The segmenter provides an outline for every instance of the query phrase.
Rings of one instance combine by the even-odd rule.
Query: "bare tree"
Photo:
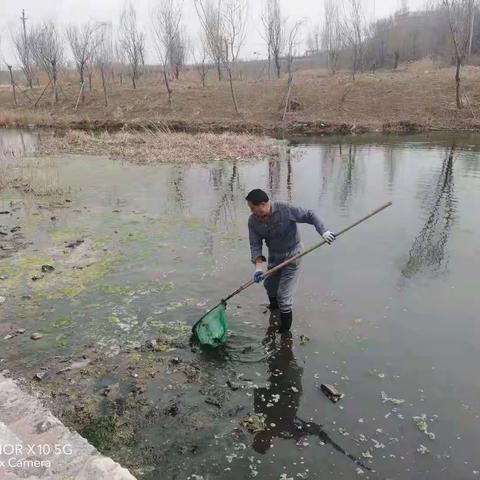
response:
[[[101,24],[101,28],[98,32],[99,38],[98,46],[95,51],[94,60],[96,65],[100,71],[104,96],[104,103],[106,108],[108,105],[108,100],[106,78],[107,69],[112,67],[114,55],[112,28],[111,24]]]
[[[6,65],[9,72],[10,80],[10,82],[12,89],[13,98],[15,107],[17,107],[16,86],[16,84],[13,76],[12,67],[11,63],[7,60],[4,57],[2,53],[1,46],[1,36],[0,38],[0,60]],[[0,64],[0,69],[1,67],[1,62]]]
[[[292,26],[288,29],[288,33],[286,37],[287,48],[286,51],[287,64],[287,68],[289,83],[291,83],[293,76],[293,72],[292,68],[294,57],[296,53],[296,48],[298,44],[299,39],[297,38],[304,23],[304,20],[300,20],[295,22],[294,22]]]
[[[156,51],[161,61],[164,81],[168,96],[169,105],[171,106],[173,93],[169,79],[169,69],[173,70],[172,62],[178,54],[177,50],[178,46],[180,33],[180,24],[182,17],[182,13],[181,6],[177,5],[175,0],[162,0],[153,12],[152,17],[152,24]]]
[[[225,45],[223,61],[229,77],[230,89],[236,113],[239,113],[238,104],[235,89],[233,83],[233,71],[237,62],[240,50],[245,40],[246,32],[248,5],[247,0],[225,0],[223,14],[223,33]]]
[[[185,29],[183,25],[180,25],[176,36],[173,41],[172,46],[169,57],[169,64],[173,74],[176,80],[179,80],[180,74],[185,64],[188,48],[188,37]]]
[[[324,7],[324,21],[322,35],[322,46],[327,55],[327,67],[333,76],[336,73],[340,50],[343,48],[342,31],[342,23],[338,3],[334,0],[326,0]]]
[[[222,60],[224,57],[224,48],[225,48],[223,32],[223,23],[221,5],[221,0],[218,0],[217,6],[212,2],[215,0],[194,0],[194,2],[197,13],[204,35],[203,39],[206,43],[206,47],[209,53],[212,62],[216,65],[218,78],[220,81],[222,78]]]
[[[71,25],[66,30],[67,37],[70,45],[75,63],[79,76],[80,83],[82,91],[82,104],[85,100],[84,89],[84,80],[85,71],[89,72],[90,80],[90,89],[91,87],[91,73],[94,56],[97,49],[102,40],[101,30],[101,24],[88,22],[80,26]]]
[[[280,7],[279,0],[266,0],[265,8],[261,18],[264,30],[263,37],[267,44],[268,53],[269,73],[270,76],[270,67],[272,59],[274,61],[277,78],[280,78],[281,70],[280,58],[285,44],[285,21],[282,16]]]
[[[114,69],[117,73],[121,86],[123,83],[123,77],[125,73],[126,67],[126,61],[124,51],[120,44],[118,37],[114,42],[113,46],[114,62]]]
[[[121,13],[119,31],[119,47],[122,51],[122,54],[129,64],[133,88],[136,89],[136,82],[142,74],[142,67],[144,66],[145,44],[144,34],[138,30],[136,12],[132,4],[130,3],[124,7]]]
[[[472,25],[472,18],[474,14],[475,0],[442,0],[442,4],[445,9],[450,30],[453,47],[454,51],[456,67],[455,79],[456,85],[456,104],[458,109],[462,109],[462,102],[460,93],[461,81],[460,74],[462,65],[468,52]]]
[[[15,32],[12,36],[12,41],[15,47],[17,58],[20,64],[26,80],[27,84],[30,88],[33,88],[34,73],[32,64],[31,51],[30,47],[32,40],[30,31],[27,31],[26,23],[27,17],[25,17],[25,12],[23,9],[20,19],[22,22],[22,27]]]
[[[206,49],[206,42],[200,40],[197,44],[199,45],[199,51],[198,56],[194,49],[193,53],[192,51],[195,67],[199,74],[202,85],[202,87],[206,87],[206,78],[211,67],[211,63],[207,62],[208,57],[208,53]]]
[[[308,34],[307,41],[307,48],[309,54],[317,54],[320,52],[321,42],[320,24],[315,24],[310,30]]]
[[[344,34],[348,44],[352,51],[352,77],[354,81],[357,70],[363,69],[363,49],[365,34],[365,22],[363,10],[362,0],[348,0],[347,5],[348,9],[344,23]]]
[[[38,68],[44,70],[47,74],[52,85],[53,91],[53,99],[55,103],[58,102],[58,72],[64,61],[64,56],[63,41],[53,22],[49,21],[42,24],[35,28],[32,32],[32,38],[31,49],[33,58]]]

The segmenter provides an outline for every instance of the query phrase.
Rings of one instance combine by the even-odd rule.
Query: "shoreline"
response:
[[[109,120],[87,120],[43,122],[28,121],[28,116],[26,119],[10,121],[0,121],[0,128],[8,129],[13,128],[34,130],[35,129],[51,129],[61,134],[69,130],[76,130],[95,133],[105,131],[112,133],[123,131],[140,132],[151,129],[161,131],[165,133],[209,133],[220,134],[225,133],[246,134],[279,138],[303,136],[308,137],[374,133],[385,134],[404,134],[438,132],[471,133],[480,133],[480,125],[474,127],[461,125],[457,127],[417,123],[406,120],[376,124],[333,123],[320,120],[314,121],[294,121],[286,123],[268,123],[221,121],[210,121],[194,122],[182,120],[168,120],[164,122],[138,121],[128,122]]]

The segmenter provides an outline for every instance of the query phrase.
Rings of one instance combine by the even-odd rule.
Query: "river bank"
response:
[[[359,74],[354,82],[346,72],[331,77],[325,70],[296,71],[292,96],[295,107],[284,115],[282,104],[286,91],[287,79],[248,79],[235,81],[241,111],[236,114],[231,103],[228,82],[214,82],[202,88],[191,72],[182,79],[173,83],[173,104],[169,105],[166,93],[160,88],[155,77],[145,76],[134,90],[127,84],[110,83],[109,88],[109,104],[105,108],[101,86],[95,84],[86,94],[86,101],[75,109],[78,87],[72,75],[68,75],[62,82],[62,93],[58,104],[52,106],[50,98],[44,97],[35,109],[25,96],[20,96],[18,108],[13,108],[11,94],[7,87],[0,89],[0,126],[29,126],[102,131],[157,129],[193,133],[246,133],[279,137],[298,135],[324,135],[375,132],[402,133],[441,131],[480,131],[480,88],[477,81],[480,67],[470,66],[462,68],[463,108],[457,109],[455,103],[454,68],[438,68],[432,61],[424,60],[401,66],[397,71],[381,71]],[[42,88],[38,87],[26,93],[33,99],[40,96]]]

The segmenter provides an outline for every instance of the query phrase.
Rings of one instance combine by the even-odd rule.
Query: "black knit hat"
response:
[[[269,200],[267,193],[260,189],[255,189],[251,191],[250,191],[246,197],[246,200],[251,203],[255,205],[259,205],[261,203],[268,202]]]

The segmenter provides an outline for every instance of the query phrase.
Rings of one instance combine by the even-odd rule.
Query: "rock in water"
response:
[[[344,397],[344,394],[339,392],[338,391],[335,387],[329,384],[321,384],[321,390],[333,403],[337,403],[338,401]]]
[[[38,340],[43,338],[43,334],[36,332],[32,334],[30,338],[33,340]]]

